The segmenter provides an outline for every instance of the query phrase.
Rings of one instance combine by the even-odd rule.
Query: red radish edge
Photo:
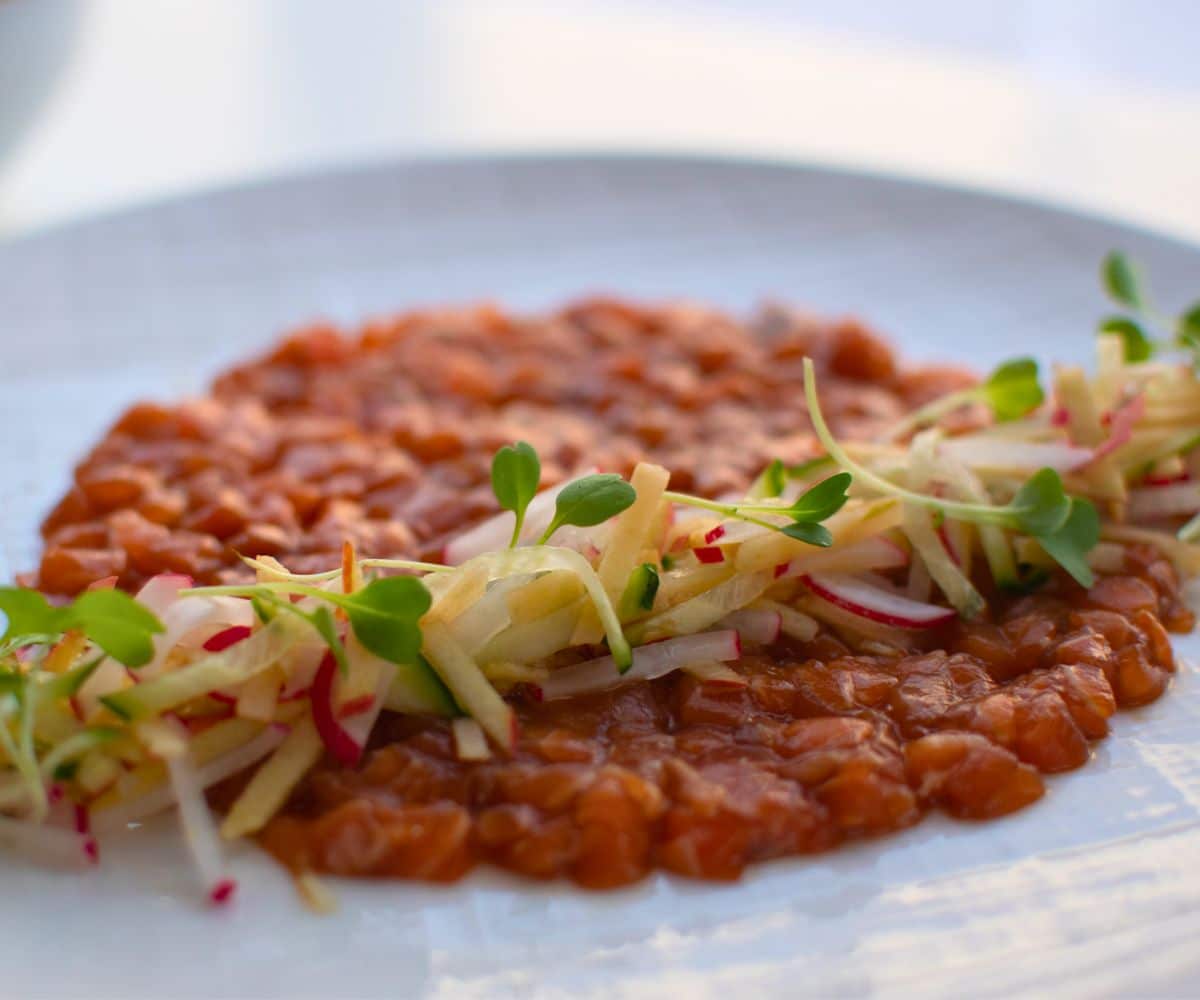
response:
[[[1143,485],[1149,487],[1161,487],[1189,481],[1191,476],[1186,472],[1182,472],[1172,476],[1154,475],[1146,476],[1143,481]]]
[[[371,694],[366,694],[356,698],[352,699],[341,705],[336,712],[339,719],[350,717],[366,711],[374,704],[375,696]]]
[[[249,637],[252,632],[250,627],[242,625],[231,626],[216,633],[203,643],[203,650],[210,652],[220,652]]]
[[[790,562],[785,562],[777,565],[774,569],[774,578],[778,579],[787,573],[790,566]]]
[[[694,554],[701,563],[710,564],[720,563],[724,561],[724,555],[722,551],[719,547],[711,546],[693,548]]]
[[[312,684],[311,705],[313,720],[326,748],[338,762],[350,766],[356,765],[361,758],[363,748],[342,728],[336,717],[332,700],[334,679],[337,671],[337,664],[332,653],[326,652]]]
[[[222,905],[228,903],[231,899],[237,887],[236,881],[230,878],[225,878],[216,883],[211,890],[209,896],[210,902],[216,905]]]
[[[885,592],[860,581],[849,578],[847,582],[852,584],[857,601],[839,590],[839,580],[827,576],[819,577],[804,575],[800,579],[816,595],[834,605],[859,616],[886,625],[908,629],[924,629],[943,623],[955,617],[956,612],[952,609],[922,603]],[[912,614],[896,613],[896,608],[911,609]],[[864,599],[874,601],[868,605]]]
[[[1106,415],[1108,419],[1104,422],[1109,428],[1109,437],[1094,449],[1092,461],[1097,461],[1128,442],[1131,438],[1135,425],[1145,413],[1145,398],[1140,392]]]
[[[704,541],[709,545],[711,545],[724,536],[726,531],[723,525],[717,525],[705,534]]]

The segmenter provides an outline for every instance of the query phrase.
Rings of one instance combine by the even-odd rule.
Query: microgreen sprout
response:
[[[832,534],[820,523],[839,511],[848,500],[847,491],[852,479],[848,473],[840,472],[816,484],[790,504],[760,502],[754,499],[733,503],[713,501],[673,491],[665,491],[664,497],[667,501],[712,511],[730,518],[741,520],[778,532],[815,546],[828,547],[833,543]],[[787,523],[768,520],[767,516],[784,517],[789,519]]]
[[[561,490],[556,499],[555,514],[539,540],[539,544],[545,544],[558,528],[568,525],[582,527],[588,527],[600,524],[629,508],[636,499],[636,491],[627,481],[615,474],[592,474],[571,482]]]
[[[541,473],[540,461],[534,448],[523,440],[514,445],[502,447],[493,458],[491,469],[491,479],[493,491],[502,509],[514,512],[515,520],[509,547],[515,547],[519,540],[528,506],[536,493]]]
[[[1125,308],[1128,314],[1110,316],[1101,321],[1098,329],[1101,334],[1118,335],[1123,341],[1125,362],[1134,363],[1148,360],[1157,353],[1174,349],[1182,349],[1191,353],[1194,364],[1200,365],[1200,303],[1195,303],[1176,317],[1163,314],[1153,303],[1142,270],[1122,252],[1112,251],[1105,257],[1101,267],[1101,281],[1106,292],[1114,303]],[[1156,328],[1168,332],[1166,337],[1155,337],[1148,331]]]
[[[769,499],[776,498],[783,494],[789,481],[806,480],[819,469],[832,464],[831,460],[826,456],[821,456],[795,465],[788,465],[778,458],[772,460],[763,470],[747,492],[747,497],[754,499]]]
[[[22,588],[4,587],[0,589],[0,609],[9,621],[3,639],[6,647],[12,648],[18,645],[39,644],[72,630],[79,630],[106,653],[125,666],[136,668],[149,662],[155,656],[152,635],[163,632],[163,626],[151,611],[124,592],[113,590],[87,591],[66,607],[52,607],[39,592]]]
[[[979,385],[952,393],[938,399],[917,410],[894,427],[890,436],[895,441],[920,427],[931,424],[962,406],[971,403],[982,403],[988,407],[997,421],[1004,422],[1020,419],[1041,405],[1045,398],[1039,379],[1038,364],[1033,358],[1024,357],[1003,362]]]
[[[1101,277],[1104,288],[1113,301],[1136,311],[1142,311],[1148,303],[1148,297],[1144,290],[1144,279],[1139,268],[1121,251],[1110,251],[1104,258],[1101,265]]]
[[[345,612],[355,635],[365,648],[384,659],[397,664],[414,663],[421,648],[420,618],[430,609],[431,597],[424,585],[415,577],[399,576],[377,579],[351,594],[338,593],[299,583],[282,582],[200,588],[182,591],[181,595],[219,596],[223,595],[256,598],[264,605],[274,608],[283,607],[279,595],[295,595],[315,598],[336,606]],[[326,608],[324,616],[318,612],[304,615],[337,656],[341,645]]]
[[[948,500],[903,488],[855,462],[833,436],[823,416],[817,395],[815,371],[810,359],[804,365],[805,393],[811,419],[818,438],[838,465],[852,474],[861,485],[911,504],[942,513],[945,517],[977,524],[993,524],[1035,538],[1055,561],[1082,585],[1089,587],[1094,580],[1085,556],[1099,539],[1099,518],[1089,500],[1067,496],[1058,473],[1048,467],[1034,473],[1007,505],[1001,506]]]

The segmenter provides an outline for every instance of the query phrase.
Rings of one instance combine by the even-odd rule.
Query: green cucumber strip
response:
[[[658,572],[653,564],[643,563],[633,570],[618,603],[618,614],[623,621],[635,617],[641,612],[652,610],[660,582]]]
[[[463,714],[449,690],[424,657],[420,657],[416,663],[394,664],[395,674],[386,696],[385,707],[390,710],[407,714],[426,714],[447,717],[456,717]]]

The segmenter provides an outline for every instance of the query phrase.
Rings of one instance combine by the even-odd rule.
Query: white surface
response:
[[[916,0],[849,3],[820,0],[337,0],[0,0],[0,37],[16,15],[40,14],[45,33],[65,41],[64,8],[79,13],[72,54],[53,94],[0,169],[0,232],[20,229],[205,186],[318,166],[432,151],[649,148],[779,156],[889,170],[1054,198],[1200,239],[1200,70],[1194,57],[1200,9],[1192,0]],[[0,83],[36,72],[33,51],[24,45],[18,55],[0,60]],[[21,88],[1,87],[6,103],[18,100]]]
[[[0,492],[0,540],[15,567],[32,563],[36,518],[65,482],[70,464],[119,406],[140,396],[177,397],[222,364],[265,343],[285,324],[324,314],[349,322],[421,301],[490,297],[521,306],[545,305],[595,287],[644,296],[685,295],[744,309],[763,294],[870,316],[905,345],[907,355],[986,363],[1022,349],[1058,358],[1085,356],[1100,309],[1095,264],[1108,247],[1121,244],[1148,264],[1163,300],[1174,305],[1196,289],[1200,251],[1114,226],[1009,202],[879,179],[736,164],[568,159],[382,168],[189,200],[0,245],[0,295],[10,336],[0,347],[0,445],[12,460]],[[820,857],[759,866],[738,886],[711,886],[659,875],[625,892],[589,894],[565,885],[536,886],[481,872],[446,890],[402,883],[340,886],[341,911],[323,920],[300,909],[282,872],[248,847],[235,859],[242,890],[233,908],[217,913],[198,903],[170,823],[104,849],[104,867],[83,876],[54,876],[0,860],[5,970],[0,993],[16,996],[714,997],[918,992],[935,996],[1195,995],[1200,984],[1200,753],[1200,678],[1189,668],[1159,704],[1119,717],[1089,767],[1053,781],[1046,800],[1008,820],[974,826],[933,818],[907,833]]]

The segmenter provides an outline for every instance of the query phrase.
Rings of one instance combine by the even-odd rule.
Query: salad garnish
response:
[[[1127,544],[1155,544],[1186,577],[1200,573],[1200,383],[1193,363],[1200,330],[1200,306],[1171,322],[1167,339],[1144,332],[1156,320],[1140,273],[1121,255],[1111,255],[1103,269],[1107,292],[1129,312],[1102,325],[1095,374],[1062,365],[1043,389],[1037,364],[1026,357],[1001,365],[983,384],[919,408],[882,444],[839,441],[823,415],[815,367],[805,361],[803,390],[816,436],[810,460],[770,462],[744,496],[706,498],[668,489],[670,470],[641,462],[629,478],[591,469],[539,493],[540,457],[525,441],[499,449],[490,470],[500,514],[455,536],[440,562],[358,557],[351,546],[328,572],[296,574],[270,556],[244,559],[252,583],[197,587],[186,576],[155,576],[136,595],[96,588],[59,607],[35,591],[0,587],[0,840],[42,860],[85,867],[98,859],[96,835],[175,809],[208,899],[222,903],[234,893],[220,842],[260,832],[323,754],[355,767],[383,710],[452,719],[453,744],[464,761],[514,752],[520,734],[514,700],[575,697],[680,671],[726,684],[744,683],[732,667],[748,644],[810,641],[826,627],[854,649],[901,655],[916,637],[981,613],[994,592],[1093,585],[1097,573],[1121,573]],[[217,783],[248,770],[253,773],[217,828],[203,797]],[[990,417],[958,430],[941,420],[965,404],[983,404]]]

